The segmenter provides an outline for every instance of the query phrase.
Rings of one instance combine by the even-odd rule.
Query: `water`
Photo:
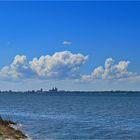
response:
[[[2,116],[6,118],[11,119],[21,124],[22,124],[22,130],[29,135],[35,140],[70,140],[77,139],[81,140],[98,139],[120,139],[124,140],[133,139],[140,139],[140,96],[130,95],[120,96],[98,96],[92,95],[94,96],[88,95],[84,96],[81,94],[77,95],[56,95],[50,96],[52,95],[36,94],[0,94],[0,112]]]

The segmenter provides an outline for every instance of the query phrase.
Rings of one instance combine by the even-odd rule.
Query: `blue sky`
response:
[[[112,89],[133,90],[139,90],[140,78],[135,77],[139,77],[140,71],[140,17],[139,19],[140,11],[140,2],[0,2],[0,25],[1,29],[0,34],[0,54],[1,82],[1,89],[9,89],[20,90],[41,88],[42,87],[47,89],[55,85],[62,89],[75,90],[108,90]],[[54,59],[50,60],[52,70],[46,68],[50,64],[37,64],[45,69],[39,73],[38,66],[32,68],[28,62],[33,60],[36,56],[39,59],[42,55],[46,56],[47,55],[53,56],[57,52],[61,55],[70,55],[72,59],[75,58],[74,63],[75,64],[71,64],[72,69],[68,68],[69,62],[66,66],[65,61],[57,66],[54,63]],[[125,65],[123,72],[117,69],[119,66],[113,66],[108,74],[108,77],[103,78],[105,74],[99,73],[98,78],[92,77],[91,76],[94,70],[99,66],[104,67],[104,64],[107,58],[112,58],[115,62],[113,63],[117,65],[120,61],[130,61],[130,64],[122,63]],[[23,71],[23,60],[22,63],[20,57],[17,57],[20,62],[20,68],[17,63],[12,66],[13,60],[16,55],[22,56],[23,55],[27,57],[26,67],[28,67],[25,75],[25,68]],[[15,78],[13,78],[13,71],[20,74]],[[88,80],[84,81],[83,77],[91,75]],[[51,75],[51,78],[49,72],[57,74],[57,76]],[[82,56],[75,57],[74,54],[77,55],[79,52]],[[1,70],[7,65],[9,67],[5,70]],[[71,73],[74,77],[69,76]],[[88,59],[84,58],[88,55]],[[48,62],[48,58],[44,60]],[[126,79],[126,74],[129,75]],[[115,74],[117,70],[117,77]],[[120,73],[124,75],[119,76]],[[18,68],[14,66],[18,65]],[[69,43],[64,43],[64,41]]]

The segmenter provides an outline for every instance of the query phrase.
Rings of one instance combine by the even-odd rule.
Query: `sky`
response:
[[[91,1],[87,2],[73,1],[69,2],[63,1],[50,2],[44,1],[40,2],[26,1],[12,2],[0,2],[0,90],[25,90],[38,89],[42,88],[46,91],[56,85],[59,89],[70,90],[82,90],[86,91],[90,90],[140,90],[140,17],[139,19],[140,11],[140,2],[125,2],[127,1],[121,2],[101,2]]]

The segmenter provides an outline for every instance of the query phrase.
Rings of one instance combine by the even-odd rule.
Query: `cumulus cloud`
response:
[[[64,45],[71,45],[72,43],[73,42],[69,41],[66,40],[61,43]]]
[[[12,63],[8,66],[4,66],[0,71],[0,76],[5,77],[17,78],[21,77],[26,78],[31,78],[31,77],[47,79],[74,79],[79,78],[80,74],[79,70],[81,65],[88,59],[88,57],[78,53],[79,54],[74,54],[68,51],[65,51],[61,52],[56,52],[55,54],[51,55],[45,55],[47,56],[42,55],[42,56],[38,58],[34,58],[31,61],[27,62],[26,56],[22,55],[16,55]]]
[[[103,80],[101,81],[108,80],[125,80],[134,81],[134,82],[139,80],[140,82],[140,75],[129,71],[128,68],[130,61],[121,60],[120,62],[116,63],[115,64],[113,58],[109,58],[105,60],[104,66],[100,66],[96,68],[95,67],[91,73],[92,74],[81,74],[80,69],[81,65],[83,65],[87,60],[88,58],[89,57],[79,53],[73,53],[69,51],[65,51],[61,52],[57,52],[52,55],[43,55],[38,58],[36,57],[29,61],[27,61],[27,59],[25,55],[16,55],[13,61],[10,65],[7,65],[0,69],[0,78],[6,78],[19,79],[17,78],[26,79],[38,79],[53,80],[51,79],[58,80],[73,80],[84,81],[88,81]]]
[[[100,66],[94,69],[92,73],[89,75],[83,75],[82,78],[84,80],[91,80],[100,79],[105,80],[116,79],[120,79],[118,80],[129,78],[129,80],[131,76],[131,78],[137,75],[135,74],[137,73],[133,73],[128,71],[128,67],[130,63],[130,61],[124,61],[124,60],[119,62],[118,64],[114,64],[114,60],[111,58],[109,58],[105,60],[104,68],[103,66]]]
[[[88,59],[88,56],[85,56],[81,54],[74,54],[68,51],[63,51],[65,52],[56,52],[54,55],[50,56],[51,55],[42,56],[39,58],[34,58],[31,62],[30,60],[29,64],[31,68],[33,72],[34,71],[38,76],[46,78],[57,78],[61,79],[68,78],[76,78],[80,76],[79,73],[79,69],[82,64]]]
[[[0,71],[0,76],[5,77],[11,78],[9,77],[15,78],[22,77],[24,73],[24,71],[27,71],[25,70],[29,68],[25,65],[26,60],[26,56],[22,55],[16,55],[12,63],[10,63],[12,64],[8,66],[8,65],[3,67]]]
[[[92,75],[93,77],[98,79],[99,78],[100,79],[104,73],[104,68],[102,66],[98,66],[100,67],[95,68],[93,72],[92,71]]]

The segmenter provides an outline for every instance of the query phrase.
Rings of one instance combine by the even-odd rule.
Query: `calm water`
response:
[[[21,124],[22,124],[22,130],[36,140],[57,140],[61,139],[68,140],[78,139],[82,140],[97,139],[120,139],[124,140],[133,139],[140,139],[140,96],[129,96],[131,95],[121,96],[86,96],[81,95],[75,96],[65,95],[55,96],[43,95],[35,94],[37,95],[29,94],[0,94],[0,112],[3,117],[11,119]]]

